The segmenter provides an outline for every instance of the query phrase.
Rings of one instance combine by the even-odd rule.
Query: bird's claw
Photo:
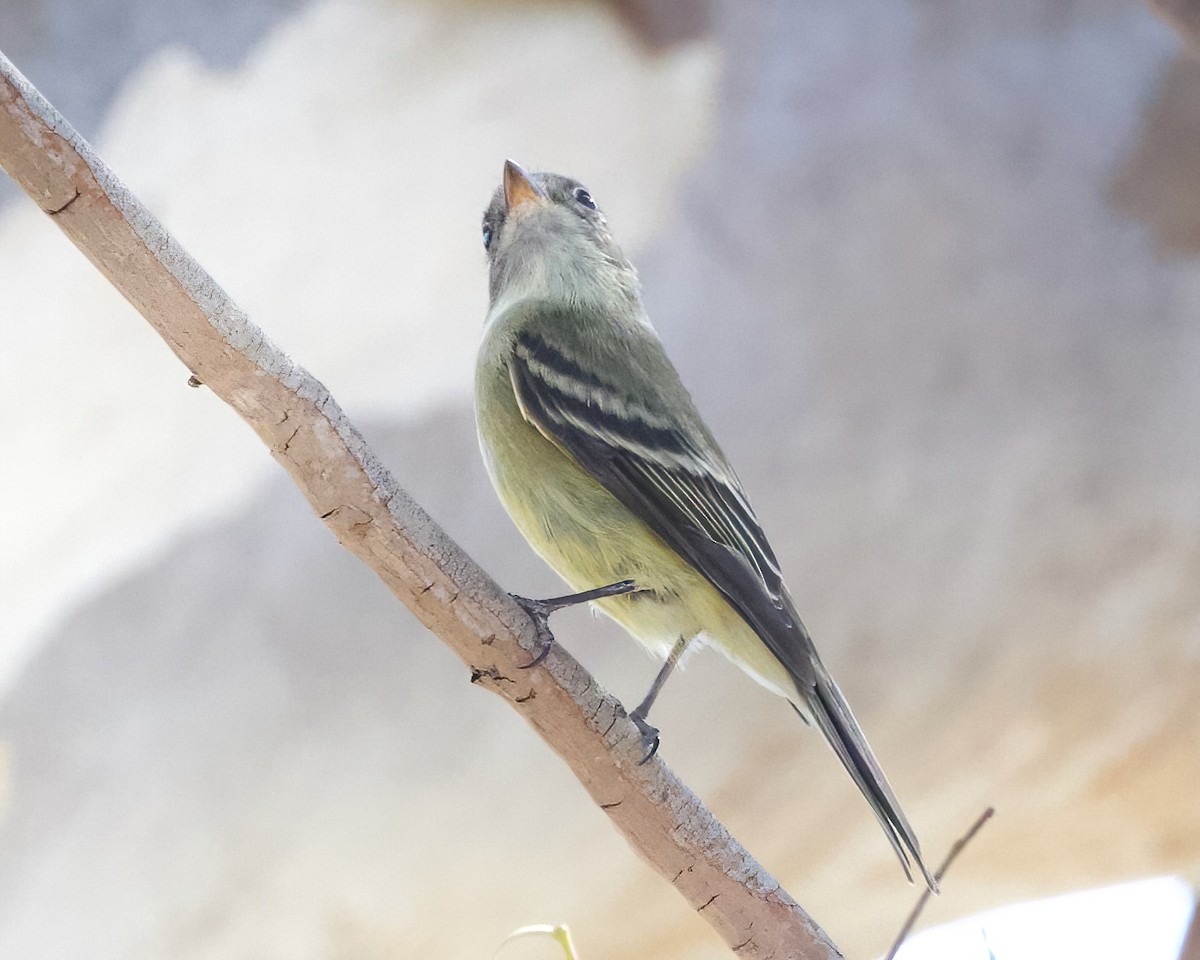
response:
[[[634,580],[628,579],[583,592],[543,600],[527,598],[516,594],[508,595],[526,611],[534,623],[537,637],[542,646],[539,652],[529,663],[522,665],[519,669],[529,669],[543,662],[554,645],[555,639],[548,625],[549,615],[557,610],[580,603],[638,592],[639,588]]]
[[[639,766],[644,765],[650,761],[656,754],[660,744],[659,729],[649,724],[647,720],[636,711],[630,714],[630,719],[638,729],[641,736],[642,747],[645,752],[643,758],[638,762]]]
[[[510,594],[511,598],[528,613],[535,626],[535,633],[541,646],[539,651],[528,664],[519,665],[519,669],[530,669],[542,663],[546,658],[554,645],[555,639],[549,627],[548,620],[549,615],[555,608],[548,605],[545,601],[523,597],[515,594]]]

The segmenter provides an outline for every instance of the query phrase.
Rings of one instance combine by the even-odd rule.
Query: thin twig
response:
[[[935,875],[935,879],[940,883],[951,865],[960,853],[994,814],[994,808],[988,807],[978,818],[966,833],[954,843]],[[917,922],[925,907],[931,898],[931,891],[924,888],[884,960],[893,960]]]

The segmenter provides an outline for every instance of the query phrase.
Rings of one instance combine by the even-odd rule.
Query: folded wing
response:
[[[735,474],[705,427],[656,338],[651,333],[631,351],[628,344],[588,344],[592,351],[627,350],[627,355],[581,366],[576,352],[543,331],[526,328],[517,334],[508,368],[515,396],[525,419],[572,458],[704,577],[748,624],[789,673],[804,704],[867,799],[910,879],[910,856],[933,891],[937,886],[922,859],[917,839],[842,694],[822,664],[784,586],[777,560]],[[622,362],[633,381],[619,387],[598,371]]]
[[[703,427],[677,377],[664,358],[658,377],[672,377],[673,383],[649,383],[636,392],[619,388],[591,370],[584,370],[570,354],[542,333],[527,330],[518,335],[508,367],[516,399],[526,419],[573,458],[715,587],[791,673],[801,690],[814,684],[811,643],[788,598],[776,557],[732,469]],[[686,410],[668,410],[658,399],[666,388],[686,403]]]

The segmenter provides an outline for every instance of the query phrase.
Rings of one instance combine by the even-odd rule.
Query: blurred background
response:
[[[1200,881],[1200,65],[1170,29],[1134,0],[905,0],[526,2],[367,0],[0,0],[0,46],[282,348],[324,381],[411,493],[505,586],[531,596],[559,591],[496,504],[477,454],[469,391],[487,291],[478,220],[507,157],[584,180],[640,269],[650,315],[752,495],[810,629],[861,720],[934,862],[989,803],[998,814],[957,865],[925,925],[1030,898],[1167,874]],[[44,216],[6,180],[0,184],[0,499],[0,956],[18,958],[484,958],[521,924],[568,921],[585,959],[727,957],[709,927],[632,853],[549,750],[329,536],[250,430],[207,391],[186,388],[188,372]],[[656,710],[665,759],[852,957],[882,953],[914,898],[866,805],[819,737],[717,655],[703,654],[669,685]],[[576,610],[556,620],[557,637],[627,704],[642,696],[657,666],[615,628]],[[504,957],[554,957],[553,944],[521,943]]]

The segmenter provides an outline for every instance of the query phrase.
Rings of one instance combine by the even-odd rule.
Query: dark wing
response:
[[[574,459],[715,587],[791,673],[800,690],[811,689],[815,680],[810,641],[783,585],[778,562],[737,478],[693,412],[690,400],[664,355],[659,377],[670,377],[671,383],[647,383],[643,397],[631,396],[580,365],[544,336],[527,329],[518,334],[508,366],[514,391],[524,417]],[[676,392],[687,405],[686,417],[675,416],[653,400],[663,388]]]
[[[867,799],[910,879],[910,857],[916,862],[931,890],[938,889],[921,856],[918,841],[845,699],[821,663],[784,587],[777,561],[734,473],[695,413],[690,400],[656,340],[651,343],[651,365],[638,367],[639,355],[626,356],[635,379],[643,382],[642,396],[632,396],[584,368],[547,338],[527,328],[517,335],[508,365],[514,391],[524,418],[574,459],[711,583],[749,625],[791,675],[804,704]],[[669,406],[658,399],[665,393],[677,401]]]

